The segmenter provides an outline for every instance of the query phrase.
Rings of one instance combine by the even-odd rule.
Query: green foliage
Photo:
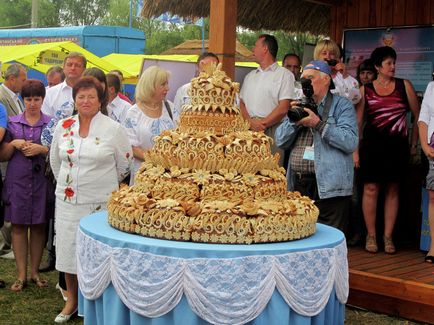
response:
[[[2,0],[0,3],[0,27],[5,28],[14,28],[15,26],[23,28],[26,27],[30,27],[31,17],[31,0],[19,0],[21,1],[13,0]]]
[[[128,26],[129,18],[130,0],[39,0],[38,21],[38,27],[47,27],[81,25],[95,25]],[[137,0],[133,0],[133,13],[132,26],[143,31],[146,38],[146,54],[159,54],[188,40],[202,38],[201,26],[191,25],[178,26],[153,19],[147,19],[137,16]],[[258,36],[263,33],[271,33],[277,37],[279,45],[278,59],[281,60],[285,53],[292,52],[302,56],[304,43],[316,43],[318,37],[305,33],[288,33],[280,31],[275,32],[261,31],[252,31],[239,28],[237,32],[237,39],[248,48],[252,49]],[[23,27],[30,27],[32,0],[0,0],[0,27],[24,25]],[[208,39],[209,25],[209,19],[205,19],[205,39]]]
[[[59,12],[60,20],[63,26],[70,25],[74,26],[87,25],[98,25],[102,19],[102,18],[106,16],[109,9],[109,3],[105,0],[76,0],[72,1],[68,0],[57,0],[61,4],[61,8]]]

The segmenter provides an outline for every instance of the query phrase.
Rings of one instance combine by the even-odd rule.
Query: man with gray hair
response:
[[[332,80],[330,68],[326,61],[312,61],[304,67],[301,82],[307,85],[310,81],[313,91],[312,99],[315,103],[311,108],[299,107],[300,103],[296,101],[291,102],[291,107],[288,114],[276,131],[276,144],[283,149],[290,150],[290,154],[287,171],[288,191],[298,191],[314,200],[319,210],[318,222],[332,226],[344,231],[348,220],[350,210],[353,185],[353,173],[354,169],[352,155],[358,144],[358,135],[356,114],[352,104],[348,99],[337,95],[333,95],[330,91],[334,85]],[[297,110],[302,113],[297,114],[292,110]]]
[[[26,81],[27,77],[26,69],[20,64],[14,63],[9,66],[6,71],[4,83],[0,87],[0,102],[6,107],[7,111],[9,117],[17,115],[24,111],[24,106],[19,96],[21,90],[24,82]]]
[[[14,63],[9,66],[6,71],[4,83],[0,87],[0,102],[6,107],[8,118],[22,113],[24,110],[24,106],[19,95],[23,85],[27,77],[26,69],[21,64]],[[6,221],[0,231],[0,254],[5,258],[14,258],[13,251],[7,252],[11,247],[11,223]],[[7,163],[2,163],[1,168],[2,172],[0,176],[5,174]],[[3,207],[0,207],[0,213],[3,213]]]

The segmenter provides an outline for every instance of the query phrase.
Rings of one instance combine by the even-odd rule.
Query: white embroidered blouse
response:
[[[79,137],[79,119],[77,115],[59,121],[56,127],[50,152],[50,161],[53,173],[57,181],[56,197],[65,201],[77,204],[84,204],[107,201],[112,191],[118,189],[120,183],[129,172],[132,158],[132,149],[125,131],[121,125],[99,112],[92,119],[87,138]]]

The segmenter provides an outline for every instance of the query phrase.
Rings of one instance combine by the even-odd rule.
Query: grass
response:
[[[58,280],[58,275],[57,271],[42,273],[41,277],[48,279],[50,285],[46,288],[39,288],[30,282],[22,292],[12,292],[9,288],[14,281],[16,276],[15,261],[11,260],[0,259],[0,278],[6,281],[7,288],[0,290],[0,325],[35,325],[54,324],[54,319],[58,313],[62,310],[64,303],[59,291],[54,287]],[[413,322],[367,311],[346,307],[346,324],[351,325],[404,325],[421,324]],[[83,324],[82,318],[78,317],[66,324]]]
[[[55,287],[58,280],[58,272],[54,271],[46,273],[41,273],[41,278],[48,279],[50,285],[45,288],[38,288],[35,284],[28,282],[26,287],[20,292],[14,292],[9,289],[16,278],[15,260],[0,259],[0,278],[6,282],[6,288],[0,290],[0,325],[35,325],[54,324],[54,319],[58,313],[63,309],[64,302],[60,293]],[[71,321],[67,324],[83,324],[82,318],[77,318]]]

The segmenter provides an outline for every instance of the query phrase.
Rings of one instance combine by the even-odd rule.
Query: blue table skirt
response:
[[[161,317],[155,318],[148,318],[140,315],[129,310],[119,298],[113,286],[111,284],[99,299],[93,301],[85,299],[80,293],[79,298],[79,314],[84,316],[84,325],[125,325],[129,324],[134,325],[201,325],[210,324],[197,316],[189,307],[187,300],[184,296],[179,303],[173,310]],[[334,290],[324,310],[319,314],[313,317],[303,316],[298,314],[289,308],[278,291],[275,291],[265,310],[254,320],[248,323],[254,325],[282,325],[286,324],[303,325],[337,325],[344,324],[345,314],[345,305],[338,301]]]
[[[84,234],[112,247],[129,248],[158,255],[187,258],[229,258],[253,255],[276,255],[322,248],[329,248],[337,246],[344,241],[344,235],[338,230],[318,223],[316,234],[306,239],[281,243],[245,245],[225,245],[182,242],[154,239],[126,233],[117,230],[108,225],[106,212],[101,212],[81,219],[80,228]],[[129,310],[120,299],[111,283],[97,300],[87,300],[79,293],[79,314],[84,316],[84,325],[111,324],[130,324],[134,325],[143,324],[179,324],[183,325],[196,324],[210,324],[198,317],[191,309],[184,295],[177,306],[167,314],[157,318],[147,318]],[[299,315],[291,309],[276,289],[273,294],[264,311],[249,324],[265,324],[269,325],[278,324],[344,324],[345,306],[337,298],[334,288],[326,306],[318,315],[311,317]]]

